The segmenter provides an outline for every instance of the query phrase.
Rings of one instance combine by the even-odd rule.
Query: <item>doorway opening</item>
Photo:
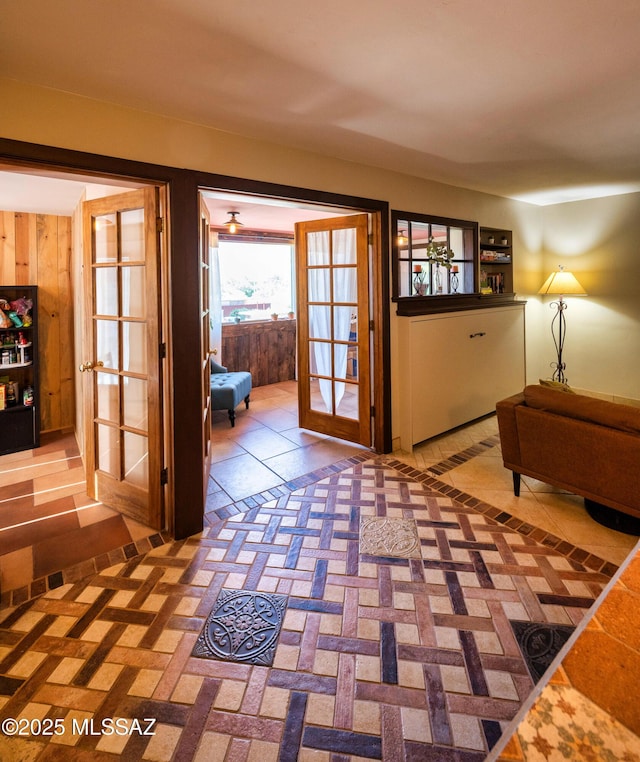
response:
[[[382,450],[369,421],[374,408],[375,340],[370,328],[375,307],[373,263],[377,260],[374,231],[381,224],[375,212],[364,213],[361,208],[316,203],[224,190],[201,189],[211,223],[212,254],[210,263],[212,319],[211,347],[217,362],[231,370],[249,370],[254,377],[254,389],[270,384],[297,380],[299,415],[309,429]],[[243,265],[237,256],[229,267],[224,257],[226,246],[249,256],[250,249],[263,251],[265,259],[252,258],[253,265]],[[268,258],[272,248],[288,249],[279,277]],[[230,233],[228,220],[241,223]],[[361,251],[356,261],[356,239]],[[361,230],[356,236],[356,219]]]
[[[150,267],[135,250],[144,218],[129,194],[154,192],[158,184],[121,178],[115,179],[0,163],[1,284],[37,287],[38,307],[33,323],[39,339],[39,390],[36,413],[42,426],[39,448],[15,451],[0,458],[0,577],[4,601],[9,590],[14,603],[62,583],[80,569],[93,572],[162,543],[166,525],[155,519],[146,523],[144,511],[132,518],[129,499],[119,506],[102,492],[89,497],[96,483],[86,471],[89,453],[84,428],[92,414],[86,405],[86,389],[102,390],[99,417],[116,408],[127,411],[128,420],[121,435],[103,438],[92,455],[115,464],[115,444],[127,439],[134,444],[122,465],[125,480],[142,490],[148,454],[139,444],[146,437],[147,419],[142,410],[144,377],[137,371],[118,381],[113,373],[109,385],[97,383],[98,371],[110,364],[122,364],[123,354],[140,357],[133,338],[136,332],[148,335],[141,305],[146,299],[139,275]],[[83,242],[83,212],[88,204],[102,203],[105,199],[121,199],[126,209],[105,213],[92,238],[118,243],[113,264],[106,257],[92,283],[96,291],[91,310],[84,303],[88,287],[83,281],[83,254],[89,246]],[[112,311],[108,301],[120,303],[131,315],[111,315],[112,325],[117,327],[109,359],[94,357],[91,347],[103,351],[106,322],[97,328],[101,335],[93,342],[86,342],[87,320]],[[153,315],[160,332],[163,317]],[[153,289],[158,293],[160,280],[154,277]],[[158,391],[164,383],[158,378],[155,387]],[[106,405],[105,388],[111,401]]]
[[[196,256],[200,231],[198,197],[201,189],[223,188],[230,192],[273,199],[272,204],[279,206],[325,206],[330,213],[346,208],[370,215],[372,229],[370,286],[375,306],[375,337],[370,341],[379,379],[372,384],[376,410],[372,441],[376,451],[387,452],[390,448],[390,391],[384,380],[389,370],[388,301],[388,203],[223,176],[0,139],[0,170],[30,179],[76,181],[86,185],[121,186],[117,192],[151,186],[170,189],[171,222],[165,234],[178,256],[169,257],[168,246],[164,249],[161,271],[172,284],[161,316],[163,337],[160,356],[164,359],[162,377],[168,379],[163,391],[163,438],[169,474],[168,498],[181,509],[175,512],[172,533],[180,540],[201,530],[209,471],[206,455],[193,450],[194,443],[209,429],[209,418],[204,418],[199,394],[193,394],[203,376],[199,351],[204,351],[202,314],[194,288],[204,260]],[[77,294],[72,292],[60,301],[69,310],[72,331],[61,343],[57,355],[71,362],[71,369],[61,388],[68,392],[76,381],[77,363],[88,364],[74,345],[83,327],[76,328],[74,320],[83,320],[82,310],[77,309]],[[35,540],[34,528],[44,526],[38,518],[35,523],[22,512],[23,525],[15,528]],[[77,395],[73,392],[61,395],[74,417],[77,406]],[[3,591],[7,590],[6,558],[0,558],[0,574]],[[57,262],[49,269],[54,273],[72,271],[72,263],[66,260],[62,267]],[[67,240],[74,241],[81,228],[72,220]],[[11,492],[18,476],[14,473],[3,480]],[[65,436],[78,447],[72,425]],[[2,202],[0,207],[8,208],[13,218],[19,213],[10,211],[16,204]],[[35,209],[23,213],[46,216],[46,210]],[[86,507],[85,518],[97,510],[94,505]],[[1,281],[6,279],[6,264],[3,256]],[[26,267],[20,274],[34,282]],[[168,211],[167,199],[162,199],[162,207]],[[35,585],[39,591],[43,580],[42,576]],[[74,457],[76,464],[81,456],[79,450]],[[30,594],[21,589],[22,600]],[[53,541],[53,548],[60,547],[60,541]],[[17,564],[14,568],[14,579],[18,577]],[[38,230],[37,222],[27,228]]]

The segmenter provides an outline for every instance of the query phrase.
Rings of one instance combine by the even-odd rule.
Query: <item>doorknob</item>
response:
[[[216,356],[218,352],[217,348],[213,348],[215,349],[210,350],[209,354],[212,355]]]
[[[101,361],[97,361],[94,363],[90,361],[86,361],[88,362],[81,363],[79,367],[79,372],[91,371],[95,368],[99,367],[103,367],[104,363]]]

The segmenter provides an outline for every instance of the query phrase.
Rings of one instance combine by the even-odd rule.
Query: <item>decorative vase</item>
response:
[[[436,263],[435,274],[435,285],[437,294],[441,294],[443,291],[442,280],[442,276],[439,263]]]

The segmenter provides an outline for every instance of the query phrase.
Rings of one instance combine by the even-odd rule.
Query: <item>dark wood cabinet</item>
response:
[[[254,387],[296,379],[296,320],[282,320],[251,322],[242,322],[235,324],[222,324],[222,342],[220,362],[231,371],[249,371],[252,375],[252,386]]]
[[[39,446],[40,428],[38,366],[37,286],[8,286],[0,288],[0,308],[4,316],[0,329],[0,455],[32,448]]]

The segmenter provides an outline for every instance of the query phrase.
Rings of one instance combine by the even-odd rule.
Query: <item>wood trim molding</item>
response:
[[[199,227],[198,192],[202,189],[234,190],[286,200],[298,200],[313,204],[352,208],[369,213],[376,219],[374,234],[374,256],[372,260],[374,341],[376,378],[373,384],[376,410],[374,446],[379,453],[391,451],[391,399],[390,378],[389,203],[384,201],[172,167],[8,139],[0,137],[0,162],[19,168],[24,172],[73,174],[90,182],[105,178],[134,180],[168,186],[171,251],[168,270],[169,294],[170,335],[180,337],[180,341],[168,341],[172,371],[174,429],[170,459],[174,492],[175,516],[174,537],[184,538],[202,530],[204,508],[201,482],[193,476],[204,469],[201,456],[194,457],[193,441],[201,441],[202,426],[200,401],[192,398],[192,390],[200,385],[199,339],[200,321],[197,295],[199,271],[198,231]]]

